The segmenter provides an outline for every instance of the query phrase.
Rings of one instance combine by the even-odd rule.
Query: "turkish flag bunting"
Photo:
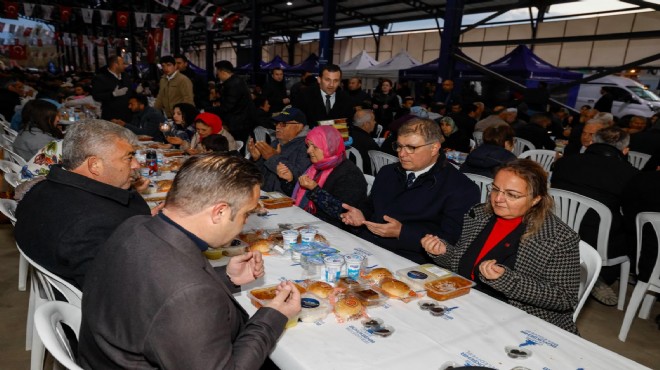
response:
[[[18,19],[18,4],[17,2],[13,2],[5,1],[4,3],[5,17],[11,19]]]
[[[126,28],[128,24],[129,18],[129,12],[127,11],[118,11],[116,12],[117,22],[117,26],[122,28]]]
[[[61,6],[59,7],[60,13],[60,19],[62,23],[66,23],[69,22],[71,14],[71,7],[65,6]]]
[[[176,27],[177,23],[177,14],[165,14],[164,17],[165,22],[165,26],[170,29],[174,29]]]
[[[24,38],[25,37],[29,37],[31,34],[33,29],[30,27],[26,27],[23,33]]]
[[[25,46],[21,45],[15,45],[10,47],[10,59],[19,60],[25,60],[27,59],[27,55]]]

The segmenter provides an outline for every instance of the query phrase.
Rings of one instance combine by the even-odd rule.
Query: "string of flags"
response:
[[[114,15],[115,24],[121,28],[128,28],[130,17],[134,16],[135,24],[138,28],[145,27],[148,19],[150,28],[161,28],[161,19],[163,28],[174,29],[178,22],[178,13],[152,13],[82,8],[58,5],[48,5],[11,1],[4,0],[4,17],[10,19],[17,19],[21,10],[23,15],[27,17],[37,17],[51,22],[55,14],[59,15],[59,20],[63,23],[69,22],[74,14],[77,18],[79,12],[84,24],[93,24],[95,13],[99,17],[101,25],[106,26],[110,25]],[[183,15],[184,29],[188,29],[197,17],[205,17],[207,31],[214,31],[219,30],[227,32],[233,30],[235,25],[239,32],[244,31],[250,20],[247,16],[230,12],[221,16],[222,8],[204,0],[199,0],[190,8],[193,14]],[[171,8],[178,11],[181,6],[188,6],[194,0],[152,0],[163,6]],[[213,7],[213,16],[207,16]]]

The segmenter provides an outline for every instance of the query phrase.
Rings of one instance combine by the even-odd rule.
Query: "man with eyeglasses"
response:
[[[343,205],[347,211],[342,216],[342,220],[345,224],[358,227],[357,235],[369,241],[417,263],[428,263],[430,259],[422,247],[420,240],[427,234],[434,234],[446,240],[457,241],[461,233],[464,214],[474,205],[478,203],[480,198],[478,187],[449,163],[441,150],[442,135],[438,124],[429,119],[415,118],[402,125],[398,132],[397,141],[393,143],[393,149],[397,152],[400,162],[382,167],[376,177],[369,199],[358,208]]]
[[[305,140],[308,131],[307,120],[304,114],[298,108],[288,107],[271,119],[275,122],[276,139],[270,145],[263,141],[254,142],[251,136],[248,140],[247,149],[252,159],[256,163],[265,179],[262,187],[263,191],[277,191],[282,192],[281,183],[282,179],[278,176],[278,165],[282,163],[293,173],[293,177],[298,179],[311,164],[307,151]]]

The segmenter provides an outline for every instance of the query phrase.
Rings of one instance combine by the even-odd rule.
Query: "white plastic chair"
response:
[[[655,264],[648,282],[637,281],[625,314],[618,338],[625,342],[635,315],[641,303],[642,305],[639,315],[641,319],[648,319],[657,295],[649,292],[660,293],[660,244],[659,246]],[[636,217],[637,247],[637,265],[639,261],[642,243],[642,232],[643,226],[647,223],[651,224],[655,232],[657,240],[660,241],[660,213],[656,212],[641,212]]]
[[[34,319],[34,314],[37,308],[47,301],[55,301],[54,289],[60,292],[67,302],[77,307],[81,307],[82,295],[81,291],[66,281],[46,269],[29,258],[17,245],[20,253],[27,261],[32,268],[32,280],[26,328],[26,349],[31,349],[31,370],[41,370],[45,351],[44,346],[39,337],[35,332]]]
[[[555,208],[554,213],[574,230],[578,233],[584,216],[589,209],[593,209],[598,215],[600,220],[597,239],[596,248],[601,258],[602,266],[614,266],[620,264],[621,268],[619,286],[618,304],[617,306],[619,310],[623,310],[625,303],[626,292],[628,281],[628,277],[630,270],[630,261],[628,257],[624,255],[613,258],[608,258],[608,250],[609,236],[612,220],[612,213],[606,206],[597,201],[579,194],[564,190],[551,188],[548,193],[553,197],[555,204]]]
[[[375,177],[371,175],[365,174],[364,175],[365,179],[367,182],[367,195],[370,195],[371,190],[373,186],[374,180],[375,182]]]
[[[257,142],[258,141],[266,141],[266,136],[269,136],[271,141],[275,140],[274,134],[274,130],[265,128],[261,126],[259,126],[254,129],[254,134]]]
[[[371,150],[368,152],[372,165],[372,170],[374,177],[380,169],[380,168],[388,164],[399,162],[398,157],[379,151]]]
[[[534,145],[529,141],[518,137],[514,137],[514,146],[513,153],[517,156],[528,150],[532,150],[536,149]]]
[[[15,212],[17,205],[17,201],[10,199],[0,199],[0,212],[6,216],[14,226],[16,222]],[[19,268],[18,291],[25,291],[27,286],[28,264],[27,260],[19,253]]]
[[[380,138],[381,135],[383,130],[383,126],[379,124],[377,124],[376,127],[376,138]]]
[[[17,164],[16,163],[5,160],[0,160],[0,170],[4,173],[20,173],[22,169],[22,167]]]
[[[22,182],[19,173],[5,173],[4,176],[5,180],[8,184],[14,188],[15,188]]]
[[[483,144],[483,132],[481,131],[477,131],[473,132],[473,138],[475,142],[475,148]]]
[[[80,308],[64,302],[53,301],[42,304],[36,311],[34,320],[37,333],[43,343],[48,350],[58,362],[68,369],[75,370],[83,370],[77,365],[72,351],[65,334],[62,329],[62,323],[67,324],[75,333],[78,339],[81,322],[81,310]]]
[[[364,172],[363,167],[363,160],[360,153],[359,152],[356,148],[351,147],[346,149],[346,158],[350,160],[350,155],[353,155],[355,158],[355,163],[358,168],[363,172]]]
[[[243,147],[244,146],[244,142],[239,140],[235,140],[236,146],[236,150],[240,152],[240,151]]]
[[[594,285],[599,275],[602,265],[602,261],[597,251],[592,246],[581,240],[579,244],[581,269],[580,284],[578,298],[578,304],[574,312],[573,317],[574,322],[576,321],[579,314],[589,296]]]
[[[640,170],[644,167],[651,157],[651,155],[639,152],[633,151],[629,151],[628,154],[628,161],[636,168]]]
[[[5,147],[4,150],[11,160],[13,162],[17,164],[22,167],[26,165],[27,163],[25,159],[24,159],[19,155],[10,149],[9,149]]]
[[[528,158],[538,163],[543,167],[546,172],[550,173],[553,162],[554,163],[556,156],[556,152],[552,150],[535,149],[525,151],[518,155],[518,158]]]
[[[15,139],[18,135],[19,134],[18,132],[14,130],[9,127],[4,127],[4,132],[5,130],[6,134]]]
[[[2,134],[2,140],[3,144],[7,144],[8,143],[11,145],[13,145],[14,141],[15,141],[16,137],[6,134]]]
[[[488,195],[487,186],[493,182],[493,179],[485,176],[469,173],[464,173],[468,178],[478,185],[481,195],[481,203],[486,203]]]
[[[474,150],[475,149],[477,145],[476,146],[476,141],[474,139],[470,139],[469,141],[470,151]]]

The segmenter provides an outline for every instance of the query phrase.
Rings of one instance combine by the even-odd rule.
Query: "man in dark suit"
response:
[[[255,110],[248,87],[244,80],[234,74],[234,68],[233,63],[223,60],[216,63],[217,75],[222,84],[222,91],[220,97],[220,106],[211,108],[207,111],[221,117],[223,122],[223,126],[230,132],[235,139],[245,142],[254,128]]]
[[[189,78],[193,86],[194,104],[197,109],[205,109],[209,104],[209,91],[208,84],[205,77],[197,73],[190,68],[189,67],[189,62],[187,58],[184,54],[174,54],[176,69],[182,74]]]
[[[339,66],[331,64],[323,67],[318,78],[319,88],[309,89],[301,98],[298,108],[303,111],[311,128],[315,127],[318,121],[345,118],[350,125],[354,111],[350,97],[345,92],[338,90],[340,85],[342,72]]]
[[[372,173],[371,162],[368,153],[371,150],[380,151],[380,148],[371,135],[376,125],[375,118],[373,111],[369,109],[363,109],[356,112],[353,118],[353,127],[351,131],[351,136],[353,140],[352,147],[358,150],[363,160],[363,173],[371,175]]]
[[[110,121],[114,119],[120,119],[126,122],[130,121],[131,113],[128,107],[129,98],[133,96],[134,92],[131,86],[131,79],[125,72],[126,66],[121,56],[111,56],[108,60],[108,65],[99,71],[92,81],[92,95],[95,100],[101,103],[102,107],[102,119]]]
[[[174,369],[231,368],[259,369],[283,331],[286,323],[300,312],[300,294],[291,282],[281,283],[273,300],[250,317],[232,295],[239,287],[264,275],[263,259],[259,252],[250,252],[232,258],[226,266],[215,270],[201,252],[228,244],[240,232],[248,217],[258,206],[262,178],[256,166],[243,158],[213,154],[193,157],[182,166],[168,195],[166,207],[155,217],[144,216],[133,217],[122,224],[109,239],[92,268],[84,290],[78,359],[84,368],[100,369],[109,367]]]
[[[273,69],[271,73],[271,80],[263,86],[262,96],[267,99],[271,107],[272,112],[278,112],[282,111],[284,107],[290,104],[291,100],[290,100],[287,92],[283,69],[278,67]]]

